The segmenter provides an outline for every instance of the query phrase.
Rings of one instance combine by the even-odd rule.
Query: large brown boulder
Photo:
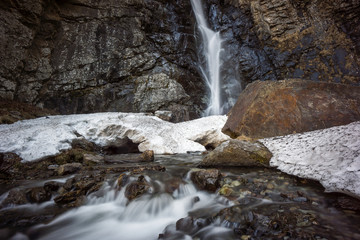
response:
[[[257,81],[249,85],[240,95],[235,105],[228,114],[228,119],[222,130],[224,133],[234,138],[240,136],[245,136],[253,138],[263,138],[322,129],[345,124],[360,120],[360,87],[348,85],[331,83],[308,81],[297,79],[292,79],[281,81]]]

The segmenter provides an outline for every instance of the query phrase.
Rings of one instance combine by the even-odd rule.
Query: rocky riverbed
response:
[[[134,163],[134,159],[145,160],[138,154],[131,154],[108,156],[108,160],[101,163],[92,163],[90,167],[79,163],[83,168],[59,176],[59,169],[49,170],[54,172],[53,176],[44,179],[44,176],[32,173],[24,179],[15,179],[2,183],[1,192],[0,228],[2,239],[22,237],[28,239],[97,239],[101,237],[109,239],[229,239],[359,239],[360,233],[357,224],[360,220],[360,201],[346,195],[325,193],[323,187],[316,182],[290,176],[273,169],[264,168],[198,169],[197,166],[203,157],[199,152],[192,154],[156,155],[153,163],[151,155],[146,161]]]

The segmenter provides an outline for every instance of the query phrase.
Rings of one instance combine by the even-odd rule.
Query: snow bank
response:
[[[221,142],[229,138],[220,132],[227,119],[227,116],[213,116],[176,124],[164,121],[156,117],[140,113],[96,113],[94,114],[85,114],[61,116],[54,116],[22,121],[9,125],[0,125],[0,152],[12,152],[16,153],[22,157],[24,161],[32,161],[40,158],[57,154],[62,150],[70,149],[72,140],[80,136],[101,146],[116,146],[119,142],[126,137],[139,144],[139,151],[152,150],[157,154],[166,154],[185,153],[188,151],[205,151],[205,147],[200,142],[204,144]]]
[[[360,122],[355,122],[347,125],[309,132],[259,140],[273,153],[273,157],[270,162],[271,166],[275,166],[281,171],[304,178],[317,180],[329,191],[342,192],[354,195],[360,196]]]

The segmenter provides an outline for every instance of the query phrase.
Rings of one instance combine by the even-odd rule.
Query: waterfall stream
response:
[[[201,0],[191,0],[192,7],[195,14],[196,19],[198,27],[203,43],[202,50],[202,54],[204,57],[205,62],[200,65],[200,69],[205,80],[208,88],[210,91],[210,97],[208,107],[205,111],[205,116],[212,115],[217,115],[222,114],[221,94],[220,73],[220,69],[221,63],[220,58],[220,54],[222,50],[220,32],[216,32],[211,29],[210,28],[205,17],[203,8]]]
[[[325,194],[322,188],[312,183],[302,183],[303,180],[292,177],[273,169],[234,168],[221,170],[222,175],[221,188],[216,192],[203,191],[191,180],[192,172],[200,170],[194,168],[202,158],[202,154],[156,155],[156,163],[166,167],[166,171],[126,172],[127,184],[118,184],[118,174],[109,174],[99,190],[86,196],[86,200],[81,206],[68,208],[55,204],[53,199],[40,204],[11,205],[0,210],[0,239],[53,240],[85,239],[90,240],[146,240],[183,240],[195,239],[204,240],[229,239],[256,239],[359,239],[360,233],[358,226],[360,216],[356,210],[343,209],[336,207],[337,195]],[[137,181],[140,174],[150,186],[146,192],[130,201],[127,196],[127,186]],[[27,182],[24,186],[33,187],[43,184],[43,180]],[[0,193],[0,204],[8,196],[9,192]],[[52,180],[63,184],[72,179],[66,178]],[[339,199],[345,199],[345,204],[349,204],[350,200],[341,195]],[[359,208],[356,201],[352,208]]]

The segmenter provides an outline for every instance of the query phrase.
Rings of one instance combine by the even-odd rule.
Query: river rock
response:
[[[89,154],[84,154],[83,159],[83,164],[90,166],[102,163],[104,162],[104,157],[99,155]]]
[[[219,170],[215,169],[193,169],[191,173],[190,177],[192,181],[199,189],[208,191],[215,192],[220,185],[221,174]]]
[[[60,176],[74,173],[78,171],[82,168],[82,164],[78,163],[67,163],[69,164],[64,164],[59,166],[58,171],[58,175],[60,175]]]
[[[253,138],[263,138],[298,133],[337,126],[360,120],[360,87],[340,84],[308,81],[297,79],[282,81],[268,81],[262,82],[258,81],[251,84],[241,93],[237,102],[228,115],[229,117],[222,131],[232,137],[245,136]]]
[[[149,183],[146,181],[143,175],[142,175],[138,177],[137,181],[135,181],[131,183],[127,186],[125,191],[125,195],[129,200],[130,201],[142,195],[148,191],[150,187]]]
[[[1,202],[1,206],[6,206],[14,204],[19,205],[25,204],[29,202],[28,201],[26,197],[25,191],[21,189],[14,189],[10,190],[7,197]]]
[[[10,176],[17,172],[17,167],[21,162],[22,159],[16,154],[15,153],[7,152],[3,152],[5,153],[0,153],[0,178],[4,178],[6,179]]]
[[[223,143],[208,154],[204,158],[199,165],[201,167],[212,167],[216,166],[223,167],[242,167],[269,166],[269,162],[272,156],[271,152],[260,142],[254,142],[242,141],[233,139],[227,141]]]
[[[47,191],[42,187],[36,187],[27,191],[26,194],[27,197],[31,203],[41,203],[50,200],[51,196],[51,193]]]

